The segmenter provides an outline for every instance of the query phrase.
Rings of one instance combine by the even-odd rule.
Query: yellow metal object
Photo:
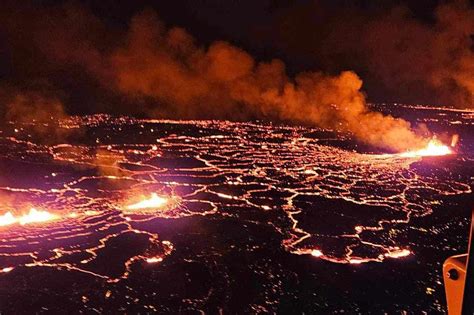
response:
[[[466,274],[467,260],[468,254],[463,254],[450,257],[445,262],[443,266],[443,275],[445,287],[447,303],[448,305],[448,315],[462,315],[462,308]]]
[[[446,298],[448,305],[448,315],[474,315],[474,208],[471,217],[471,226],[468,247],[468,253],[466,254],[453,256],[447,259],[443,265],[444,281],[446,293]]]

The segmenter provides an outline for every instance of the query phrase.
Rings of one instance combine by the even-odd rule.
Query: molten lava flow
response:
[[[150,198],[141,201],[130,205],[125,208],[128,210],[151,209],[155,209],[162,208],[166,205],[168,204],[168,199],[164,197],[159,196],[155,193],[152,193]]]
[[[60,217],[47,211],[40,210],[34,209],[36,208],[31,208],[29,212],[26,214],[18,216],[13,215],[10,211],[0,216],[0,226],[5,226],[14,224],[18,223],[18,224],[22,225],[45,222],[55,220]]]
[[[57,215],[50,213],[46,211],[38,210],[34,208],[31,208],[29,213],[20,217],[18,221],[21,225],[23,225],[33,223],[51,221],[57,219],[58,217]]]
[[[428,176],[409,166],[420,159],[418,151],[411,153],[414,158],[401,157],[402,152],[386,155],[363,154],[323,144],[333,138],[319,137],[319,130],[296,127],[214,121],[174,121],[140,120],[97,115],[73,120],[72,124],[101,130],[98,135],[108,138],[111,128],[120,133],[120,139],[140,138],[141,143],[98,144],[94,147],[72,144],[46,146],[33,143],[30,138],[23,139],[12,130],[13,136],[0,129],[0,140],[5,144],[0,151],[0,157],[6,160],[17,159],[34,168],[40,176],[44,165],[56,161],[69,166],[48,175],[48,189],[37,187],[0,186],[2,205],[0,212],[0,231],[2,242],[0,249],[0,277],[19,267],[40,267],[80,273],[113,283],[126,279],[136,270],[134,263],[142,263],[156,269],[174,249],[173,244],[148,229],[157,218],[170,220],[194,216],[232,218],[239,222],[256,222],[270,226],[282,235],[282,247],[290,253],[332,263],[356,265],[402,258],[414,255],[400,239],[399,234],[411,232],[411,218],[430,214],[434,205],[447,194],[458,195],[472,192],[471,186],[443,168]],[[347,203],[356,212],[361,206],[363,210],[358,218],[338,216],[328,218],[334,224],[330,238],[322,235],[317,224],[308,224],[314,216],[309,205],[318,207],[332,201]],[[120,157],[114,175],[81,171],[97,165],[97,154]],[[115,252],[120,245],[129,246],[129,241],[144,250],[122,255],[124,260],[110,260],[114,268],[103,268],[103,261]],[[8,212],[17,199],[39,207],[34,210]],[[57,218],[41,210],[55,209],[58,220],[48,223],[28,224]],[[177,130],[176,134],[158,133],[157,130]],[[374,217],[364,214],[366,208],[373,209]],[[165,152],[172,152],[172,164],[168,162]],[[354,231],[348,234],[344,226],[353,226]],[[455,138],[449,148],[454,151]],[[430,147],[443,144],[435,141]]]
[[[17,218],[13,216],[14,215],[10,212],[8,212],[0,216],[0,226],[4,226],[13,224],[17,222]]]
[[[450,147],[444,144],[435,138],[434,138],[429,141],[429,142],[426,147],[418,150],[405,152],[405,153],[400,154],[400,156],[405,157],[413,157],[434,156],[442,156],[447,155],[455,153],[454,152]]]

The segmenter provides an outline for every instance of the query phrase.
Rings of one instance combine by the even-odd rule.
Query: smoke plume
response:
[[[362,81],[354,72],[346,71],[336,76],[331,76],[318,72],[307,72],[299,74],[293,79],[287,76],[283,62],[276,60],[258,63],[246,52],[228,43],[220,41],[212,43],[208,48],[197,46],[191,35],[181,28],[164,29],[162,22],[150,11],[133,17],[125,46],[118,49],[111,55],[110,62],[115,75],[117,89],[124,94],[137,97],[151,97],[166,105],[150,109],[151,116],[158,116],[238,118],[259,117],[303,123],[352,133],[359,139],[370,144],[395,150],[405,150],[423,145],[424,140],[412,130],[408,122],[378,113],[369,111],[365,103],[365,97],[361,91]]]
[[[38,11],[24,11],[30,25],[26,25],[19,31],[13,31],[17,19],[6,18],[7,33],[14,37],[20,33],[28,40],[28,44],[11,41],[10,50],[18,49],[29,52],[38,63],[37,69],[24,71],[63,89],[71,86],[71,91],[88,81],[83,77],[92,78],[94,83],[87,83],[89,90],[100,91],[107,95],[111,95],[130,107],[107,108],[113,112],[143,113],[151,117],[244,119],[261,118],[307,124],[351,133],[360,140],[372,145],[398,151],[402,151],[422,147],[426,142],[426,129],[414,130],[407,121],[370,111],[366,105],[361,79],[353,71],[343,71],[336,75],[330,75],[319,72],[305,72],[292,76],[288,75],[283,62],[277,59],[259,63],[247,52],[225,41],[214,42],[209,45],[199,45],[187,31],[177,27],[167,28],[152,10],[147,10],[133,17],[127,31],[120,30],[109,32],[108,26],[86,10],[73,4]],[[427,77],[433,84],[443,85],[447,79],[468,92],[473,86],[469,72],[456,71],[461,67],[472,64],[472,55],[460,51],[457,63],[436,71],[430,71]],[[40,101],[27,101],[21,98],[7,106],[10,117],[43,117],[41,110],[45,108]],[[447,39],[454,32],[460,35],[452,40],[451,48],[455,49],[466,36],[460,30],[448,25]],[[440,21],[450,20],[456,12],[449,9],[439,9]],[[63,113],[61,103],[52,101],[52,112]],[[65,71],[69,74],[65,80],[55,80],[54,75],[60,73],[63,79]],[[373,53],[373,59],[382,58]],[[68,96],[70,101],[74,102],[75,97]],[[28,103],[31,111],[24,109]]]

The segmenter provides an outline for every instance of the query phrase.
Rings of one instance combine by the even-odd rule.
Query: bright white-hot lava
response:
[[[147,257],[146,262],[151,264],[153,263],[157,263],[163,261],[163,258],[161,257],[150,257],[152,258],[148,258]]]
[[[44,210],[38,210],[32,207],[28,213],[22,215],[16,216],[10,212],[0,215],[0,226],[4,226],[16,224],[24,225],[28,224],[45,222],[49,221],[58,220],[59,216]]]
[[[407,249],[401,249],[395,248],[397,249],[392,250],[385,254],[386,257],[395,258],[399,258],[409,256],[411,253],[411,251]]]
[[[4,226],[14,224],[17,222],[17,218],[10,212],[8,212],[0,216],[0,226]]]
[[[151,209],[157,209],[165,207],[168,203],[170,199],[163,197],[159,196],[155,193],[152,193],[150,197],[133,204],[126,206],[126,210],[130,210]]]
[[[429,141],[429,142],[426,147],[418,150],[410,151],[400,154],[403,157],[413,157],[434,156],[441,156],[453,154],[454,152],[450,147],[444,144],[435,138],[434,138]]]

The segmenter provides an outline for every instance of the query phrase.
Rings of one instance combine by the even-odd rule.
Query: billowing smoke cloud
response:
[[[225,42],[214,42],[207,49],[197,46],[191,36],[185,30],[178,28],[165,29],[154,13],[146,12],[133,18],[125,47],[119,49],[111,55],[111,67],[115,70],[117,88],[122,92],[130,95],[151,97],[167,105],[150,110],[153,116],[167,116],[171,113],[179,117],[220,117],[228,118],[261,117],[305,123],[352,133],[361,140],[374,145],[399,150],[406,150],[423,144],[423,138],[412,131],[408,122],[368,110],[361,88],[362,82],[355,73],[347,71],[335,76],[330,76],[317,72],[307,72],[298,74],[293,80],[286,75],[284,64],[280,60],[258,63],[246,52]]]
[[[78,67],[95,80],[103,89],[126,98],[126,104],[141,104],[140,109],[133,105],[127,109],[134,114],[139,110],[152,117],[245,119],[252,118],[265,118],[314,125],[352,133],[360,140],[373,145],[399,151],[416,148],[426,144],[426,130],[414,131],[406,121],[371,111],[367,108],[364,95],[361,91],[362,81],[354,72],[344,71],[337,75],[327,75],[320,72],[305,72],[292,77],[287,76],[283,61],[256,62],[247,52],[223,41],[215,42],[206,47],[196,44],[194,38],[182,28],[166,28],[153,11],[146,11],[134,17],[127,32],[108,34],[105,26],[90,13],[73,5],[57,8],[44,12],[49,19],[30,19],[32,35],[27,31],[25,36],[32,36],[33,50],[37,48],[47,77],[66,69],[77,72]],[[17,111],[13,106],[9,111],[13,116],[23,112],[21,105]],[[60,112],[59,105],[54,111]]]

